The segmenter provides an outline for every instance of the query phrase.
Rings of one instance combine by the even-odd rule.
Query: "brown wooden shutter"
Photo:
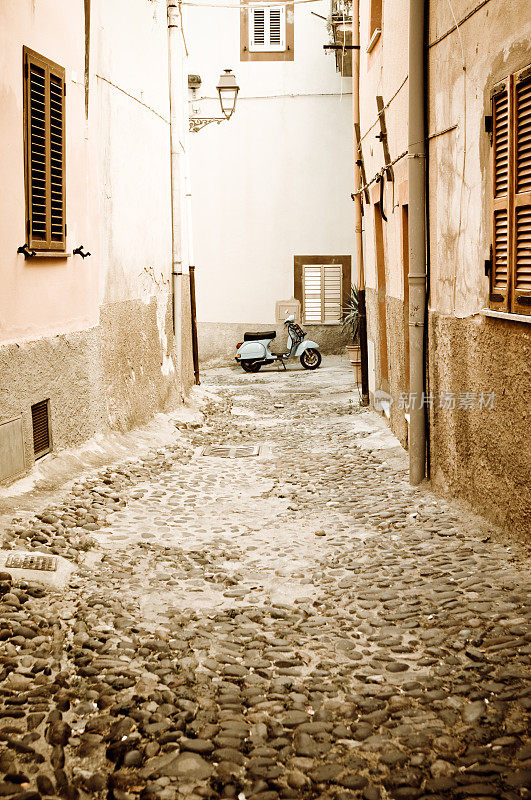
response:
[[[65,72],[63,68],[28,49],[24,48],[25,109],[25,153],[27,237],[30,248],[41,251],[52,250],[64,250],[66,245],[65,224]]]
[[[513,93],[514,101],[514,206],[513,276],[511,306],[511,312],[531,315],[531,75],[528,68],[525,73],[515,76]]]
[[[509,202],[511,189],[510,152],[510,96],[508,83],[504,83],[502,88],[493,95],[492,102],[492,114],[493,124],[492,147],[492,262],[490,289],[490,308],[501,311],[508,311],[508,304],[510,265],[510,225]]]

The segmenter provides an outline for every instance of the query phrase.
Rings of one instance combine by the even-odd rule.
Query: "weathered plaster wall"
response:
[[[430,338],[434,353],[430,361],[430,391],[438,396],[442,392],[495,393],[494,408],[459,409],[459,403],[454,411],[441,410],[435,402],[431,418],[431,436],[432,448],[431,479],[437,487],[464,498],[496,523],[521,536],[531,535],[531,437],[529,364],[531,360],[531,326],[524,323],[508,322],[502,327],[497,320],[476,316],[463,320],[432,313],[430,317]]]
[[[307,6],[299,5],[294,8],[295,57],[293,61],[240,62],[240,12],[234,9],[184,9],[190,72],[199,74],[203,81],[199,94],[212,99],[221,69],[231,66],[241,86],[235,115],[229,122],[211,126],[191,135],[191,153],[198,318],[203,331],[218,322],[228,334],[233,325],[240,329],[274,325],[276,301],[289,299],[294,294],[294,255],[350,255],[353,250],[351,179],[349,165],[352,161],[351,81],[336,74],[334,57],[322,51],[328,37],[324,22],[310,12],[329,14],[326,0]],[[202,335],[201,358],[216,356],[216,341]],[[201,102],[203,114],[219,115],[219,102],[207,99]],[[233,350],[218,336],[220,358]]]
[[[93,9],[94,28],[97,34],[92,62],[94,71],[94,101],[98,110],[95,158],[100,192],[101,308],[102,353],[111,423],[123,428],[144,421],[149,415],[175,401],[179,393],[171,319],[171,194],[166,3],[161,0],[117,0],[111,4],[98,0]]]
[[[439,133],[453,126],[457,127],[432,139],[429,148],[430,177],[437,176],[437,180],[430,180],[430,264],[431,286],[430,307],[443,314],[466,318],[488,305],[488,279],[484,273],[484,260],[489,256],[490,234],[489,212],[490,204],[490,142],[484,127],[484,115],[490,112],[490,92],[495,83],[514,71],[530,64],[529,40],[531,36],[530,4],[525,0],[492,0],[455,31],[430,48],[429,72],[430,78],[429,116],[431,133]],[[454,23],[446,0],[430,3],[430,42],[434,43],[439,36],[451,29]],[[468,1],[460,0],[452,5],[458,20],[470,10]]]
[[[478,312],[488,304],[488,281],[483,272],[489,249],[490,146],[483,119],[489,108],[490,91],[495,82],[531,62],[528,46],[531,29],[528,5],[524,0],[491,0],[439,43],[435,42],[471,10],[469,0],[437,1],[430,3],[429,62],[429,270],[430,274],[429,381],[427,392],[435,398],[430,421],[431,478],[436,486],[468,500],[482,513],[515,532],[529,532],[531,426],[529,420],[530,383],[529,324],[483,318]],[[363,54],[368,24],[368,1],[362,0],[362,110],[363,153],[369,181],[383,164],[381,144],[375,140],[379,125],[369,129],[376,118],[374,96],[380,93],[385,101],[391,159],[407,148],[407,81],[392,99],[407,72],[407,3],[397,0],[385,0],[382,37],[371,54]],[[407,387],[403,310],[404,272],[401,208],[407,203],[407,165],[404,159],[395,167],[395,182],[385,186],[384,207],[389,220],[383,223],[387,333],[390,388],[393,401],[390,424],[403,443],[407,443],[407,424],[396,402]],[[372,388],[380,389],[380,328],[374,228],[374,203],[379,200],[379,191],[374,191],[364,217],[364,234],[367,293],[369,349],[374,353]],[[441,392],[453,392],[458,407],[459,393],[495,392],[496,400],[493,410],[463,409],[444,411],[438,406]]]
[[[83,0],[6,0],[0,7],[0,101],[2,105],[2,127],[0,131],[0,175],[4,189],[0,197],[0,282],[0,420],[23,414],[28,468],[33,463],[30,404],[50,397],[53,449],[74,445],[109,425],[123,429],[144,422],[150,415],[179,401],[183,392],[191,383],[191,353],[189,324],[183,334],[183,386],[175,360],[171,288],[171,211],[167,24],[165,0],[95,0],[91,1],[88,96],[85,83],[85,4]],[[22,46],[27,45],[66,69],[66,190],[67,252],[82,243],[93,255],[84,261],[79,256],[24,261],[15,251],[25,238]],[[189,321],[189,293],[183,292],[184,321]]]
[[[407,327],[404,314],[404,301],[407,306],[407,287],[404,282],[408,267],[404,263],[404,223],[403,208],[408,205],[407,162],[402,156],[393,167],[393,181],[385,180],[382,196],[379,184],[373,183],[369,190],[370,203],[364,205],[363,234],[369,348],[374,354],[369,363],[371,396],[375,390],[388,392],[393,400],[390,410],[390,426],[402,443],[407,447],[407,425],[404,409],[399,407],[399,395],[407,389],[408,382],[406,376],[408,369],[405,350]],[[407,46],[409,3],[405,0],[386,0],[383,4],[382,34],[372,50],[367,52],[370,37],[369,24],[370,2],[361,0],[360,7],[360,121],[362,139],[362,150],[367,180],[372,181],[381,171],[385,163],[383,143],[377,138],[380,134],[376,96],[382,96],[391,162],[403,155],[407,148],[408,89],[408,57]],[[387,218],[381,222],[383,244],[380,254],[383,259],[385,282],[378,282],[377,271],[376,202]],[[378,298],[385,304],[385,325],[387,340],[388,382],[382,374],[381,343],[380,333],[382,322]]]
[[[450,413],[434,409],[431,422],[433,483],[467,499],[493,520],[514,532],[530,535],[531,467],[531,427],[529,416],[531,373],[530,347],[531,324],[479,317],[478,312],[488,305],[488,280],[484,273],[484,259],[488,257],[490,241],[490,145],[482,120],[490,108],[490,90],[497,81],[530,64],[529,42],[531,27],[528,3],[523,0],[493,0],[460,27],[430,49],[430,130],[441,131],[454,124],[457,128],[434,139],[430,145],[430,273],[431,277],[430,368],[430,392],[495,392],[494,409],[456,410]],[[438,1],[431,8],[430,37],[431,43],[454,25],[446,2]],[[469,9],[463,0],[454,4],[454,12],[459,20]]]
[[[100,332],[97,327],[86,331],[43,338],[33,342],[6,345],[0,348],[0,416],[4,419],[22,415],[26,466],[33,464],[33,448],[31,414],[31,405],[49,397],[53,446],[55,450],[79,444],[103,428],[107,422],[100,354]]]

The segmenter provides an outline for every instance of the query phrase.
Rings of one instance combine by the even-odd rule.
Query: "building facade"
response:
[[[322,49],[330,40],[323,17],[330,17],[330,4],[325,1],[307,4],[256,7],[184,8],[185,35],[189,58],[189,71],[202,80],[191,103],[198,115],[220,115],[215,87],[222,68],[232,68],[240,88],[235,114],[228,123],[212,124],[190,135],[190,144],[197,293],[199,351],[202,361],[230,362],[245,330],[278,329],[277,351],[284,345],[281,314],[277,315],[277,304],[296,298],[306,332],[328,352],[340,352],[345,345],[341,327],[341,307],[350,290],[353,247],[352,228],[352,177],[344,166],[352,161],[351,81],[337,71],[334,53]]]
[[[425,404],[428,422],[428,467],[432,485],[462,498],[495,522],[515,532],[529,532],[531,496],[531,428],[529,414],[531,363],[531,66],[529,5],[523,0],[481,2],[430,0],[427,39],[427,149],[428,295]],[[404,444],[408,444],[409,349],[407,124],[408,114],[408,3],[402,0],[360,0],[360,66],[361,148],[368,187],[364,197],[364,248],[367,295],[369,384],[372,400],[389,415],[391,427]]]
[[[6,0],[0,7],[0,89],[2,96],[0,167],[3,190],[0,202],[0,278],[0,481],[10,480],[30,468],[36,458],[56,449],[73,446],[110,427],[123,430],[143,422],[156,411],[172,407],[191,382],[191,365],[176,363],[172,315],[172,215],[171,211],[167,12],[165,0]]]

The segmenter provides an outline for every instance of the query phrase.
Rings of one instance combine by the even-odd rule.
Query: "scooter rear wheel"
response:
[[[309,348],[303,352],[300,357],[300,361],[303,367],[309,370],[313,370],[317,369],[320,365],[322,360],[321,353],[317,349],[313,348]]]
[[[244,371],[250,373],[256,373],[260,370],[261,366],[261,362],[254,361],[250,361],[246,360],[247,361],[241,361],[241,365]]]

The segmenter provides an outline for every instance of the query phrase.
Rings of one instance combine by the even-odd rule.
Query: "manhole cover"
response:
[[[202,453],[203,456],[229,458],[238,458],[256,456],[260,454],[260,445],[251,445],[249,446],[229,446],[205,447]]]
[[[57,559],[54,557],[42,555],[10,555],[7,559],[5,564],[6,568],[37,570],[48,571],[56,571],[57,567]]]

